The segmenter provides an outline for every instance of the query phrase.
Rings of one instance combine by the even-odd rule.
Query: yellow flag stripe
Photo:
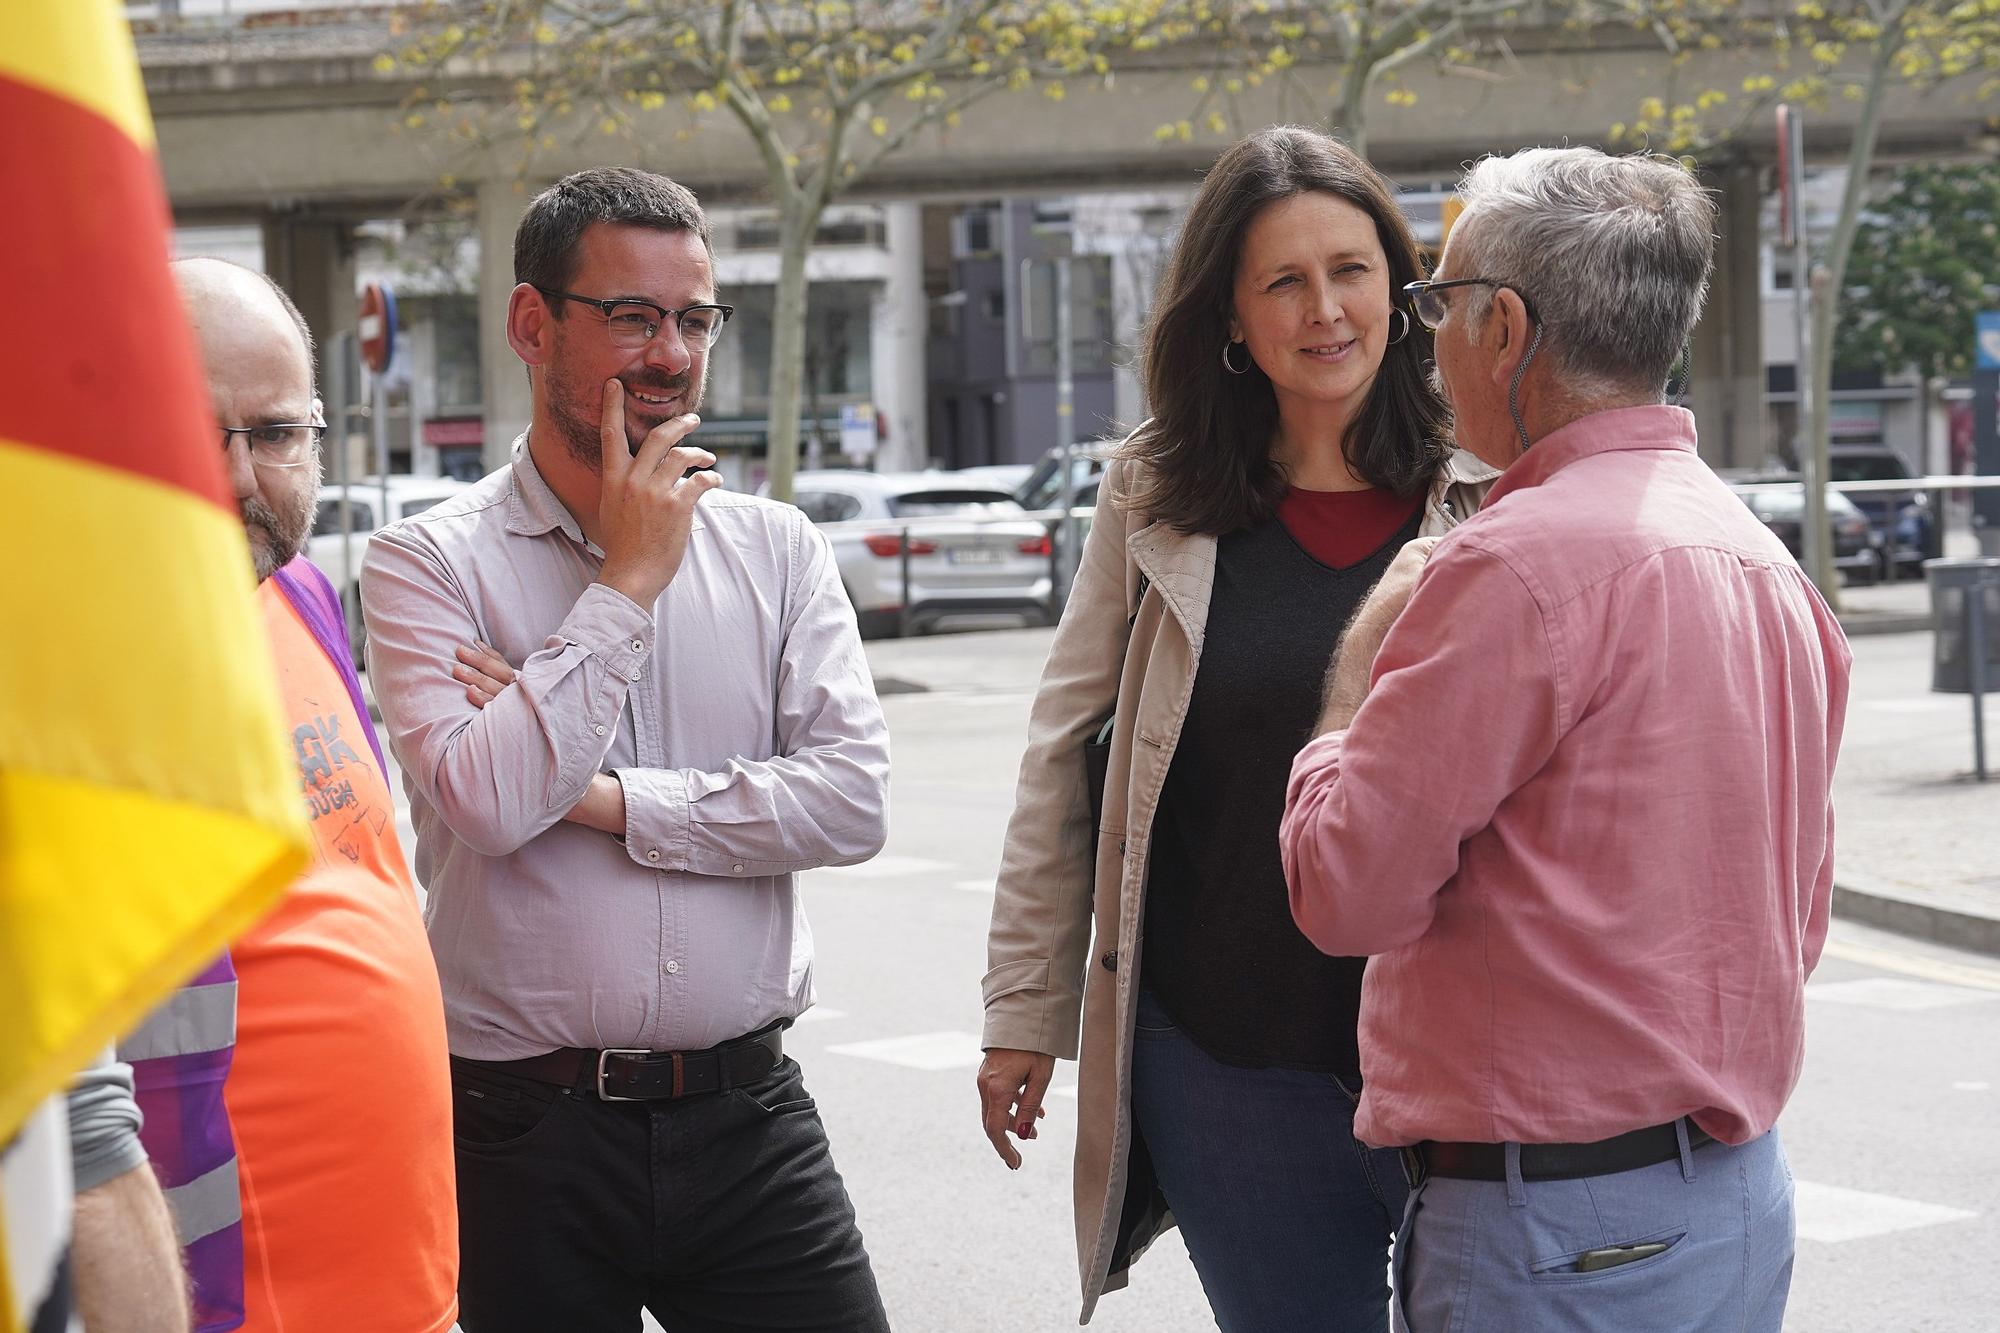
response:
[[[237,813],[305,837],[297,767],[282,741],[284,725],[271,684],[276,672],[254,600],[255,579],[239,519],[202,497],[136,474],[0,439],[0,494],[12,498],[11,516],[0,532],[0,625],[8,626],[9,648],[0,655],[0,766],[150,792],[166,800]]]
[[[0,78],[13,78],[83,105],[113,123],[149,152],[156,141],[130,30],[113,0],[7,0],[0,4]]]
[[[0,1124],[17,1124],[47,1095],[205,964],[259,917],[294,878],[305,860],[303,848],[282,829],[235,814],[161,801],[149,795],[0,769],[0,882],[8,885],[7,925],[0,937],[0,1011],[8,1014],[8,1032],[0,1041]],[[225,897],[216,893],[218,883],[239,886]]]

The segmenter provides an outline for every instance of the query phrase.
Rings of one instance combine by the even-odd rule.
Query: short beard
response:
[[[561,443],[571,458],[594,474],[601,474],[602,381],[595,384],[594,402],[586,405],[552,363],[547,371],[549,383],[549,411]],[[687,395],[683,411],[698,411],[706,384],[694,382],[690,373],[670,375],[647,372],[643,378],[618,376],[628,393],[635,388],[655,396]],[[632,440],[627,432],[628,448],[635,453],[644,439]],[[557,351],[561,354],[560,334]]]
[[[295,558],[305,549],[317,508],[319,486],[317,475],[313,485],[301,492],[298,504],[288,512],[280,513],[253,496],[241,498],[240,507],[247,537],[259,531],[267,538],[268,546],[261,546],[253,539],[250,544],[257,581],[261,584],[277,570]]]

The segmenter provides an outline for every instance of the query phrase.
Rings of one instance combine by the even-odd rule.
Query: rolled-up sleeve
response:
[[[472,850],[489,857],[511,853],[557,822],[579,801],[608,754],[630,687],[655,643],[653,614],[604,584],[592,583],[579,596],[561,625],[518,668],[517,681],[484,708],[474,707],[453,675],[456,648],[482,638],[475,615],[447,564],[428,543],[421,528],[407,525],[376,535],[361,571],[361,597],[366,626],[369,673],[390,742],[403,766],[452,832]]]
[[[1520,577],[1507,563],[1469,543],[1447,541],[1431,558],[1408,605],[1376,655],[1370,691],[1349,728],[1310,742],[1295,759],[1279,837],[1295,922],[1318,948],[1333,956],[1366,956],[1387,952],[1418,939],[1433,921],[1438,893],[1458,870],[1461,843],[1488,825],[1501,803],[1539,770],[1553,752],[1562,724],[1557,662],[1542,609]]]
[[[142,1165],[148,1158],[139,1136],[143,1121],[135,1094],[132,1067],[119,1062],[108,1051],[75,1078],[67,1095],[74,1187],[77,1193],[92,1189]]]
[[[827,538],[801,519],[794,527],[788,614],[776,684],[776,755],[763,759],[734,758],[717,771],[631,767],[612,770],[625,794],[627,852],[637,863],[653,868],[735,878],[765,877],[863,861],[879,852],[887,836],[888,732],[851,609]]]

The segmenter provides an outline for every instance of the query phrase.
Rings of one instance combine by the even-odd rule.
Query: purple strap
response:
[[[324,573],[302,554],[274,573],[280,588],[341,676],[363,730],[378,761],[379,771],[387,777],[387,767],[352,661],[352,649],[339,600]]]

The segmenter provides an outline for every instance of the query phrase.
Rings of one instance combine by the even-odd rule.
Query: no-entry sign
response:
[[[358,344],[360,357],[370,371],[380,375],[387,367],[393,358],[396,326],[396,305],[392,289],[384,284],[370,283],[361,292],[358,311]]]

